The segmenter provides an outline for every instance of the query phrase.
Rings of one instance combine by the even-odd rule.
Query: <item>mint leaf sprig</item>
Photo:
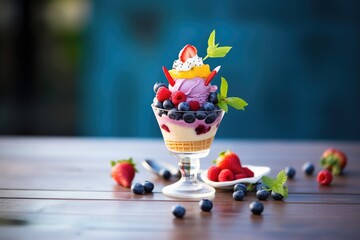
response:
[[[263,176],[262,178],[262,182],[267,186],[270,188],[266,190],[272,190],[272,191],[280,194],[285,198],[287,198],[288,194],[288,187],[284,186],[287,180],[287,176],[283,169],[278,174],[276,178],[274,179],[267,176]]]
[[[228,88],[228,84],[225,78],[221,77],[221,80],[220,91],[217,95],[218,101],[218,106],[223,110],[226,112],[228,112],[228,105],[238,110],[245,110],[245,106],[249,105],[248,104],[247,102],[242,99],[238,97],[229,97],[227,96]]]
[[[202,59],[205,60],[210,57],[211,58],[218,58],[225,57],[227,53],[231,50],[232,47],[230,46],[226,46],[218,47],[219,43],[215,44],[215,30],[213,30],[210,35],[208,41],[207,55]]]

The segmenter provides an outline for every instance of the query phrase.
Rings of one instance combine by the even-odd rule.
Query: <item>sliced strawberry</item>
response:
[[[254,177],[254,172],[247,167],[242,167],[243,172],[244,172],[247,177]]]
[[[188,44],[179,52],[179,59],[183,62],[187,62],[185,61],[189,58],[191,58],[197,55],[197,50],[195,46]]]

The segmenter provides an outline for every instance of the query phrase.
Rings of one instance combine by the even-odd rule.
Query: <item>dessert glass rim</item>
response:
[[[209,111],[205,110],[200,110],[200,109],[195,111],[191,110],[185,111],[181,111],[176,109],[176,112],[183,113],[194,113],[203,112],[207,113],[212,112],[220,112],[224,111],[224,110],[220,108],[218,109],[213,110]],[[167,109],[159,108],[155,106],[154,105],[152,102],[151,106],[152,108],[157,110],[168,111],[169,111],[173,109]]]

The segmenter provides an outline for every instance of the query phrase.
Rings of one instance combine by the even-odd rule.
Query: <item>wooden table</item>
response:
[[[360,237],[360,142],[319,142],[215,140],[210,155],[202,161],[202,168],[206,169],[221,151],[229,149],[239,154],[244,164],[265,165],[272,167],[271,176],[275,176],[277,172],[287,166],[295,166],[297,173],[294,180],[288,181],[289,197],[283,201],[268,200],[263,202],[265,209],[261,216],[252,215],[248,205],[257,198],[254,193],[248,193],[243,201],[233,201],[231,191],[218,190],[214,199],[214,208],[210,213],[201,211],[196,200],[191,201],[168,198],[161,193],[162,187],[170,183],[145,170],[141,163],[143,159],[149,158],[177,164],[175,158],[169,155],[161,139],[54,138],[38,138],[0,137],[0,239],[191,239],[354,239]],[[308,177],[303,174],[300,166],[307,161],[313,162],[319,171],[318,160],[323,150],[330,146],[338,147],[347,153],[349,161],[345,174],[334,178],[332,185],[327,187],[318,186],[316,176]],[[129,190],[116,185],[111,178],[109,161],[133,156],[139,170],[133,182],[152,181],[155,185],[154,194],[134,195]],[[176,204],[181,204],[188,210],[184,219],[175,219],[171,212],[171,207]]]

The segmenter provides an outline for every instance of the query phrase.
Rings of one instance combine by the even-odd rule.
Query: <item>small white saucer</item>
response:
[[[272,168],[265,166],[264,166],[242,165],[245,167],[248,167],[250,170],[254,172],[254,177],[248,178],[244,178],[231,181],[221,182],[216,182],[212,181],[207,178],[207,170],[203,171],[200,176],[201,180],[207,184],[211,186],[216,188],[227,189],[233,188],[234,185],[238,183],[254,183],[258,182],[261,178],[261,177],[269,174]]]

